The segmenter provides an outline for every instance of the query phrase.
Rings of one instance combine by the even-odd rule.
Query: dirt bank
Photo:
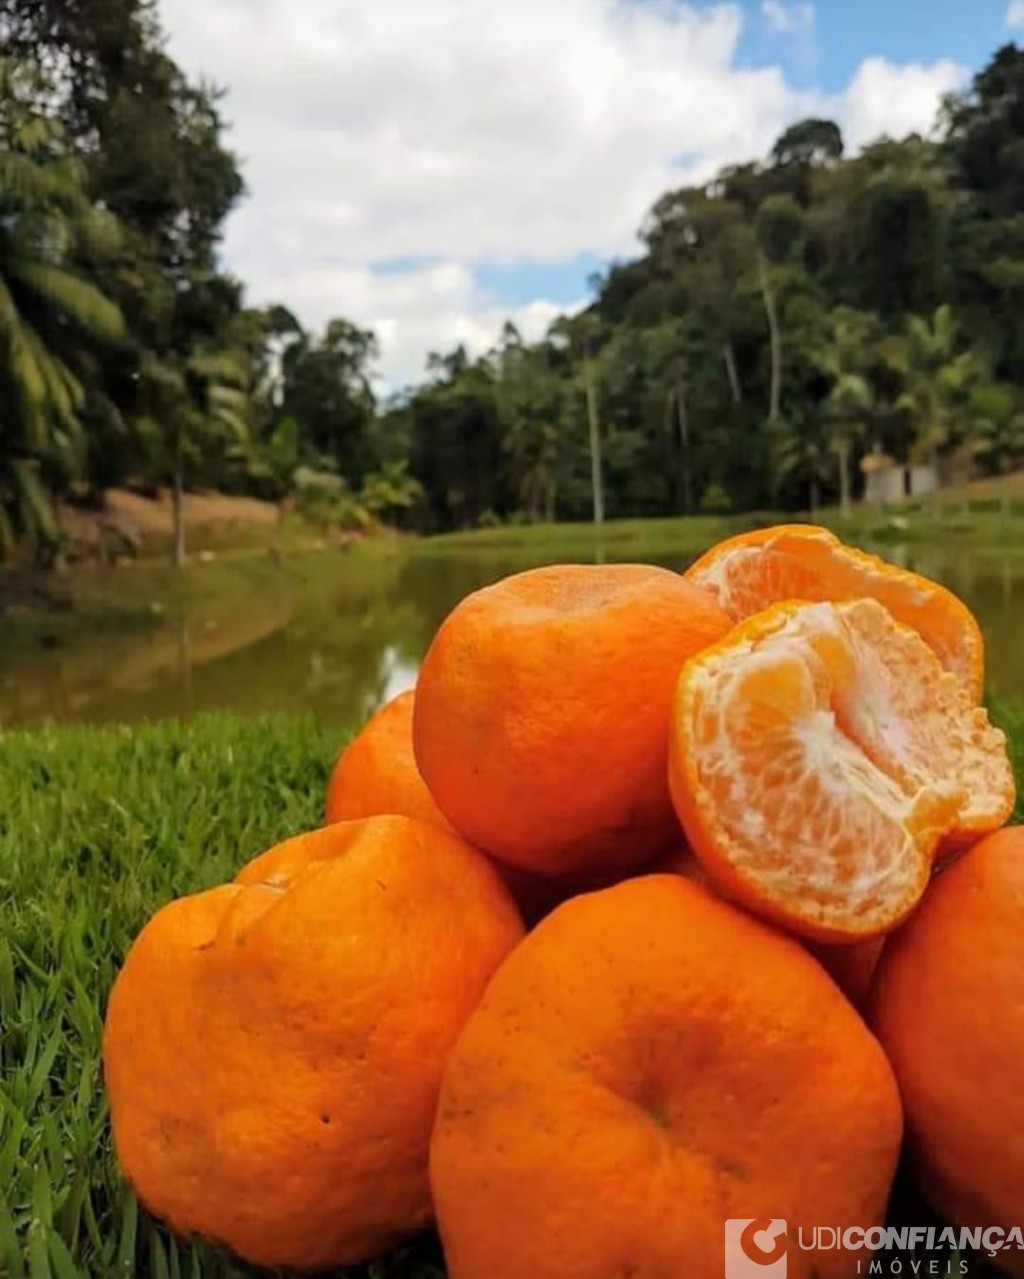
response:
[[[59,509],[59,521],[67,541],[69,559],[113,559],[119,556],[158,551],[168,547],[174,530],[170,492],[162,489],[152,498],[120,488],[106,491],[99,508],[65,504]],[[245,497],[235,497],[213,492],[197,492],[184,495],[183,510],[187,538],[194,550],[241,540],[246,544],[270,544],[277,526],[279,514],[276,504]]]

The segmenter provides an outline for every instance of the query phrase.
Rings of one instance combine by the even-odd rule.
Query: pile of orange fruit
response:
[[[723,1279],[727,1219],[867,1229],[883,1222],[904,1140],[910,1175],[942,1219],[966,1227],[1021,1227],[1024,1202],[1024,834],[1006,824],[1016,800],[1005,740],[982,708],[983,640],[972,614],[943,587],[849,547],[821,528],[784,525],[715,546],[684,575],[645,565],[557,566],[518,574],[465,598],[438,630],[413,691],[384,706],[340,756],[329,785],[325,825],[257,856],[230,884],[166,905],[135,941],[110,997],[103,1051],[117,1156],[143,1203],[180,1233],[208,1236],[254,1264],[312,1270],[367,1260],[436,1220],[452,1279]],[[789,1248],[790,1279],[867,1274],[863,1251]],[[1024,1253],[1014,1250],[996,1264],[1024,1274]]]

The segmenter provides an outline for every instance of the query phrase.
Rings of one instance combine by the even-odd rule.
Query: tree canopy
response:
[[[286,304],[254,309],[218,258],[224,220],[245,193],[239,163],[225,144],[220,91],[188,79],[170,58],[150,0],[0,0],[0,554],[53,555],[60,547],[54,502],[93,499],[109,486],[213,487],[278,499],[300,490],[360,518],[382,518],[427,531],[509,520],[577,519],[764,508],[800,510],[858,498],[865,457],[929,462],[941,471],[1003,473],[1024,461],[1024,56],[1014,44],[999,49],[965,92],[946,101],[937,137],[884,138],[850,155],[838,126],[828,119],[799,120],[782,133],[767,157],[725,169],[706,185],[664,192],[641,223],[637,256],[606,266],[583,313],[560,318],[539,341],[529,342],[510,325],[484,354],[458,349],[431,355],[422,384],[380,401],[376,336],[344,318],[345,297],[322,332],[309,332]]]

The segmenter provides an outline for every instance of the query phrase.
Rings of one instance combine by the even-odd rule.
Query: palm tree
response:
[[[974,352],[959,350],[959,337],[950,305],[945,304],[936,309],[930,320],[916,315],[907,319],[903,335],[887,346],[890,362],[903,378],[904,390],[896,406],[910,417],[915,429],[915,453],[928,459],[934,476],[936,513],[942,514],[938,486],[940,452],[956,444],[966,421],[965,402],[968,391],[980,372],[978,359]]]
[[[1011,489],[1005,478],[1019,466],[1024,455],[1024,404],[1011,388],[1005,385],[986,381],[972,389],[969,401],[969,411],[977,443],[977,452],[997,474],[1004,478],[1000,486],[1000,517],[1005,521],[1010,513]]]
[[[0,557],[9,556],[20,537],[41,548],[55,544],[58,535],[47,477],[72,474],[82,449],[82,414],[88,394],[89,353],[97,344],[121,341],[125,329],[119,309],[78,268],[78,262],[110,255],[119,241],[116,222],[89,202],[79,162],[62,152],[58,127],[51,119],[16,110],[15,67],[0,61],[0,94],[5,94],[7,106],[0,129],[0,422]]]
[[[816,517],[821,505],[822,486],[829,483],[833,473],[832,449],[828,433],[819,418],[813,415],[808,415],[800,421],[793,422],[779,421],[773,425],[773,467],[777,483],[791,479],[807,484],[808,508],[812,520]]]
[[[854,448],[865,436],[874,406],[874,393],[864,370],[873,324],[871,317],[848,308],[838,308],[831,318],[831,341],[816,359],[818,364],[833,382],[825,403],[826,414],[833,426],[832,437],[838,464],[841,513],[845,521],[851,516],[851,463]]]
[[[559,423],[563,409],[564,389],[551,364],[551,349],[548,343],[531,347],[524,345],[514,326],[507,324],[501,345],[492,357],[496,373],[497,407],[503,427],[503,447],[509,459],[511,475],[521,505],[531,520],[554,521],[557,491],[557,471],[559,455]]]
[[[214,446],[221,456],[244,467],[251,462],[250,400],[248,371],[240,351],[195,349],[185,360],[144,353],[139,369],[141,415],[134,425],[139,434],[159,442],[156,451],[165,457],[171,488],[172,520],[172,560],[178,568],[184,565],[186,552],[186,532],[183,507],[185,469],[188,458],[204,452],[200,446]]]
[[[689,385],[694,365],[695,335],[691,323],[669,319],[650,331],[648,358],[654,375],[664,388],[667,431],[670,438],[674,437],[678,446],[680,460],[678,488],[682,498],[683,514],[693,514],[693,475]]]
[[[598,321],[592,314],[585,312],[575,317],[560,317],[552,326],[551,337],[567,341],[572,356],[578,360],[587,411],[593,516],[594,525],[601,526],[604,521],[604,500],[601,437],[597,391],[597,357]]]

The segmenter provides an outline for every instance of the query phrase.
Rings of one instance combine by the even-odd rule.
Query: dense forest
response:
[[[664,193],[642,223],[638,258],[612,265],[594,283],[594,302],[530,345],[509,325],[494,350],[476,358],[462,349],[431,355],[423,384],[382,401],[375,391],[376,338],[342,317],[313,334],[282,304],[254,310],[217,258],[223,221],[245,192],[238,161],[225,146],[219,93],[184,76],[165,50],[154,8],[145,0],[0,0],[0,534],[0,559],[20,554],[51,560],[61,547],[56,502],[96,503],[110,486],[216,489],[308,503],[341,523],[389,522],[429,532],[509,520],[579,519],[768,508],[801,510],[860,498],[867,474],[896,462],[924,464],[945,482],[1008,471],[1024,462],[1024,52],[1010,44],[998,51],[964,94],[945,102],[936,138],[883,139],[850,157],[834,122],[808,119],[787,129],[766,158],[725,170],[705,186]]]

